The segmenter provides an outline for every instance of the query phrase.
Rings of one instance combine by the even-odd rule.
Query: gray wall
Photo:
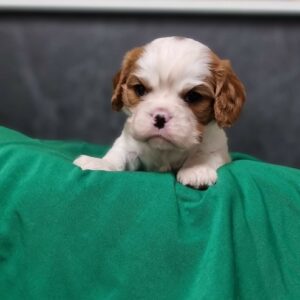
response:
[[[300,18],[236,17],[176,15],[162,15],[52,14],[25,14],[1,13],[0,18],[0,124],[18,130],[35,137],[51,139],[79,139],[108,145],[119,135],[124,119],[123,114],[113,113],[110,108],[111,78],[118,68],[126,50],[145,43],[157,37],[175,35],[192,37],[208,45],[222,57],[230,59],[234,68],[247,88],[247,102],[240,120],[228,132],[230,139],[231,150],[245,152],[271,162],[300,167],[299,115],[300,109]]]

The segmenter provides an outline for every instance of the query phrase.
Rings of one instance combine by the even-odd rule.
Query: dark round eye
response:
[[[141,84],[136,84],[138,85],[134,85],[134,87],[133,87],[136,94],[136,95],[140,97],[145,95],[146,93],[146,88]]]
[[[193,103],[201,101],[203,98],[203,96],[197,92],[192,90],[188,92],[184,97],[184,101],[188,103]]]

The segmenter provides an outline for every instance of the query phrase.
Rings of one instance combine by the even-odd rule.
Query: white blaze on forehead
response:
[[[137,62],[138,67],[136,73],[137,76],[145,80],[152,88],[168,86],[180,90],[184,88],[189,88],[195,85],[202,83],[205,78],[210,75],[209,64],[211,60],[210,49],[206,46],[194,40],[186,38],[169,37],[157,39],[145,46],[144,51],[142,55]]]

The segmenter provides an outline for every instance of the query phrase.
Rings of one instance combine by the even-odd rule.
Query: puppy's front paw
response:
[[[114,169],[113,165],[111,164],[107,161],[103,159],[92,157],[84,155],[81,155],[73,161],[73,165],[74,164],[79,167],[83,170],[98,170],[109,171],[113,171]]]
[[[216,170],[208,166],[194,166],[192,167],[184,168],[184,167],[178,171],[177,176],[177,180],[184,185],[190,186],[197,189],[204,189],[216,183],[217,179],[217,174]]]

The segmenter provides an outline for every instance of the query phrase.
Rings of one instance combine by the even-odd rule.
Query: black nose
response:
[[[166,121],[165,117],[162,115],[156,115],[154,119],[154,126],[158,128],[158,129],[162,129],[165,125]]]

